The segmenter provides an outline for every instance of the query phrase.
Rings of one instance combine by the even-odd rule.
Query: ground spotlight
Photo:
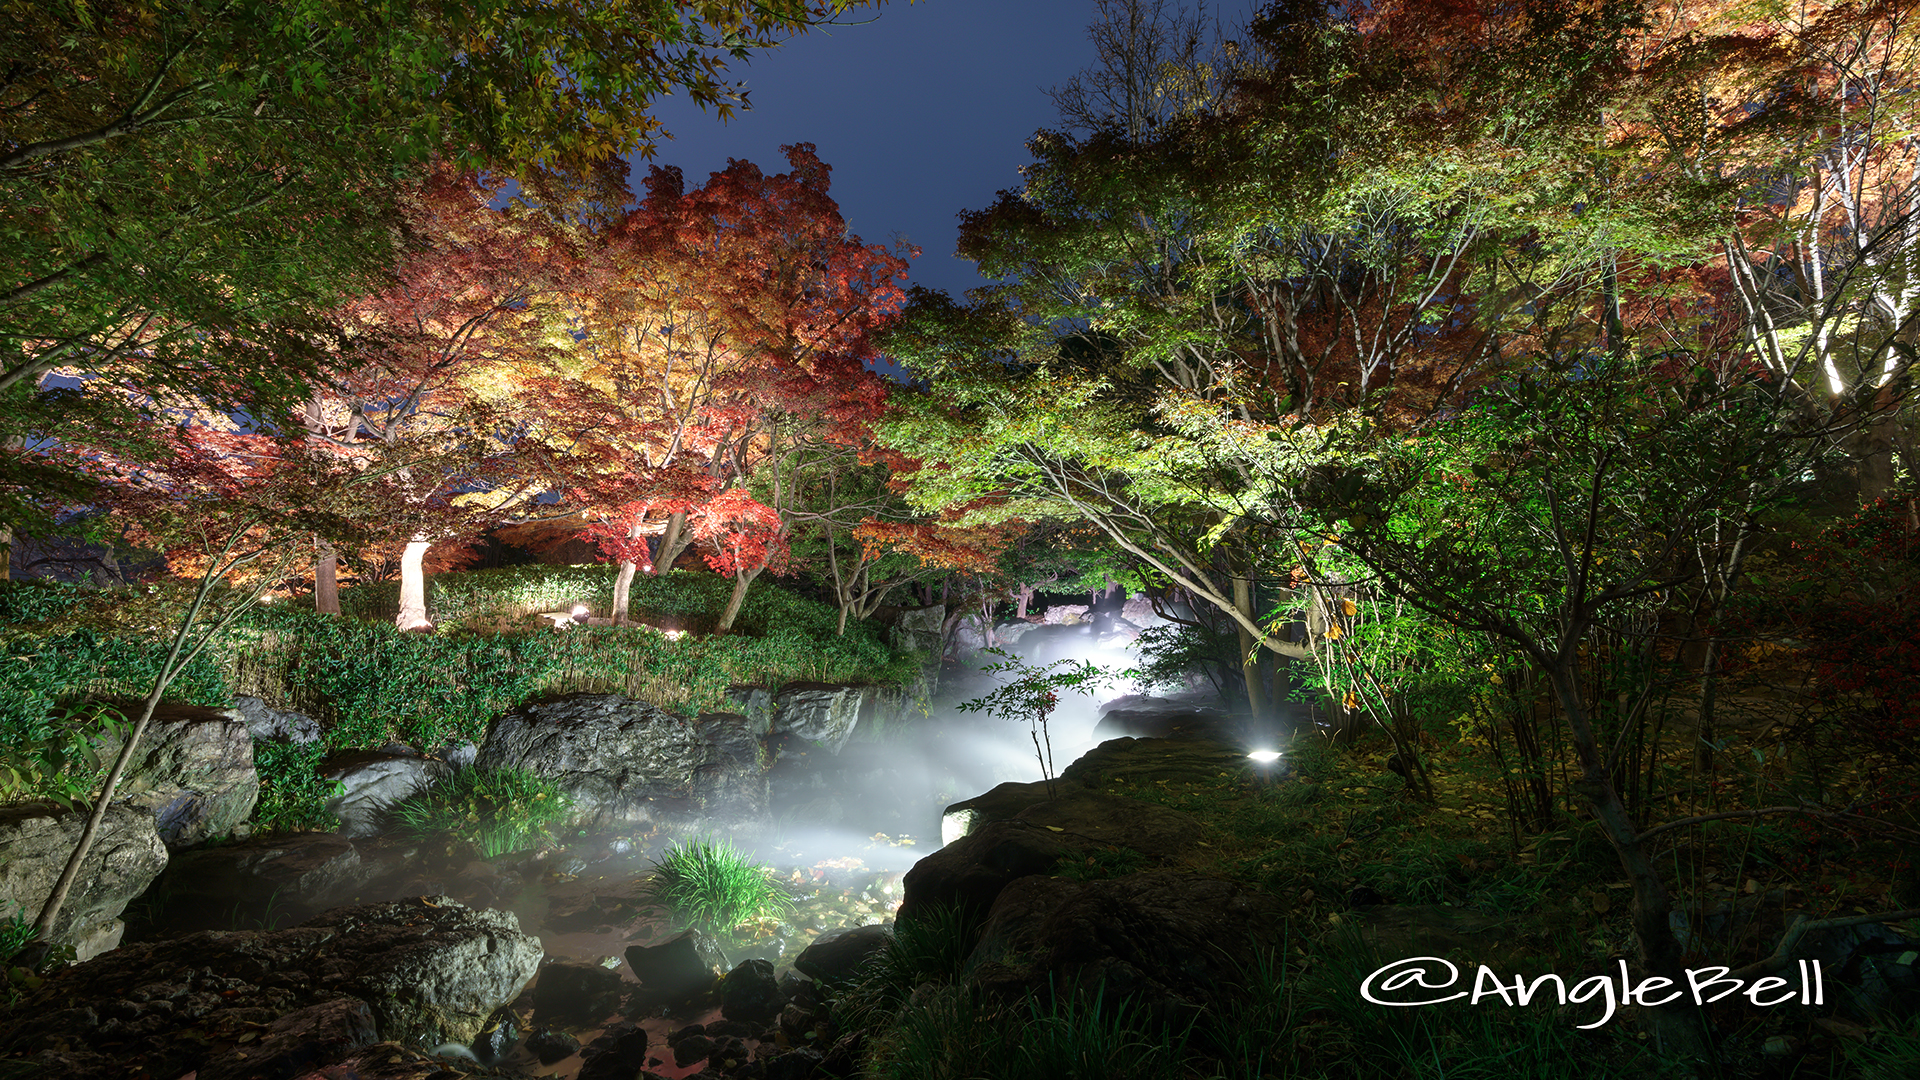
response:
[[[590,608],[584,604],[577,604],[573,606],[571,614],[572,620],[577,623],[586,623],[590,616]]]
[[[1249,752],[1248,758],[1257,764],[1268,765],[1280,759],[1281,752],[1274,750],[1260,749]]]

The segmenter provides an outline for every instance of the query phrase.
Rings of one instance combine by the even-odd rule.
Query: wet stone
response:
[[[533,1054],[543,1066],[550,1066],[578,1052],[580,1044],[572,1034],[543,1027],[535,1029],[524,1042],[526,1049]]]

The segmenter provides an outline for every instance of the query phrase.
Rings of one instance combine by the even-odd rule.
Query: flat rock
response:
[[[1232,775],[1249,767],[1246,748],[1235,742],[1182,738],[1141,738],[1123,737],[1106,740],[1087,752],[1061,772],[1061,778],[1091,787],[1143,786],[1165,781],[1172,783],[1216,783],[1223,772]]]
[[[540,942],[523,934],[511,913],[472,910],[442,896],[333,910],[303,925],[280,931],[204,931],[127,947],[58,972],[41,987],[23,994],[0,1037],[0,1054],[33,1058],[50,1080],[122,1076],[134,1065],[152,1075],[175,1077],[206,1068],[221,1076],[300,1075],[298,1070],[327,1068],[369,1044],[366,1017],[372,1017],[373,1036],[417,1048],[472,1041],[488,1018],[531,978],[541,956]],[[257,1054],[267,1054],[286,1067],[256,1074]]]
[[[1204,824],[1193,815],[1151,802],[1099,791],[1063,786],[1059,797],[1034,803],[1017,813],[1014,819],[1094,846],[1125,846],[1164,864],[1184,863],[1195,859],[1195,842],[1204,835]]]

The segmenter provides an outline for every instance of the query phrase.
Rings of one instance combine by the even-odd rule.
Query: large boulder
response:
[[[761,686],[740,685],[731,687],[726,691],[725,696],[730,706],[736,714],[746,719],[757,734],[763,736],[770,733],[775,706],[773,691]]]
[[[157,831],[152,813],[116,803],[108,808],[79,873],[54,924],[51,941],[72,946],[83,961],[116,947],[124,930],[120,916],[130,901],[141,895],[168,864],[168,852]],[[45,801],[0,807],[0,917],[35,918],[63,872],[87,820],[87,813],[70,811]]]
[[[956,840],[997,821],[1016,821],[1054,833],[1079,845],[1129,847],[1167,866],[1191,860],[1203,826],[1195,816],[1154,803],[1090,789],[1070,781],[1056,780],[1051,799],[1044,783],[1004,783],[981,796],[949,806],[943,816],[943,838],[950,827],[956,831]]]
[[[774,736],[788,735],[816,743],[836,754],[857,728],[865,697],[871,692],[871,688],[818,683],[798,682],[784,685],[775,697],[771,729]]]
[[[1011,820],[1028,807],[1049,798],[1048,785],[1043,781],[1025,782],[1007,781],[982,794],[949,805],[942,810],[941,837],[943,845],[951,844],[993,822]]]
[[[765,814],[765,758],[751,720],[731,714],[709,714],[690,721],[647,703],[615,695],[577,695],[528,705],[494,720],[475,761],[479,769],[524,769],[555,783],[574,801],[578,824],[592,828],[619,828],[724,812],[729,819]]]
[[[1020,642],[1042,624],[1038,621],[1023,619],[1017,619],[995,626],[995,636],[1001,647],[1015,651],[1020,651]]]
[[[902,610],[895,617],[889,630],[889,641],[895,648],[904,651],[919,651],[929,654],[936,663],[944,648],[944,626],[947,612],[944,605],[935,605],[923,608]]]
[[[689,929],[656,944],[627,946],[624,957],[648,995],[659,1000],[673,1002],[685,1001],[711,990],[727,967],[726,959],[716,940],[696,929]]]
[[[694,722],[698,738],[705,751],[702,762],[695,767],[692,779],[692,803],[702,816],[736,821],[763,818],[768,815],[770,800],[769,756],[759,724],[736,713],[704,713]]]
[[[180,851],[233,833],[248,821],[257,800],[260,785],[253,758],[253,741],[246,723],[236,711],[163,704],[155,713],[116,792],[116,800],[122,799],[154,816],[157,832],[169,850]],[[105,749],[117,755],[119,747],[111,744]]]
[[[1019,821],[1003,821],[990,824],[920,860],[903,876],[904,896],[896,918],[909,922],[942,907],[966,910],[978,917],[988,910],[1004,888],[1022,877],[1050,874],[1061,861],[1089,847],[1085,842]]]
[[[389,807],[452,774],[453,767],[439,758],[428,757],[404,745],[394,744],[375,750],[353,750],[329,757],[320,767],[324,780],[342,785],[341,791],[326,803],[326,809],[340,819],[340,832],[349,837],[368,837],[381,833]]]
[[[317,741],[321,736],[320,726],[315,720],[297,711],[276,709],[261,698],[249,695],[239,695],[234,699],[233,712],[237,714],[255,740],[306,743]]]
[[[445,897],[424,897],[332,911],[301,926],[281,931],[204,931],[122,949],[59,972],[18,1001],[0,1038],[0,1054],[28,1058],[48,1080],[78,1080],[143,1071],[152,1076],[291,1077],[337,1063],[367,1048],[371,1035],[419,1049],[473,1040],[493,1012],[512,999],[533,975],[542,953],[539,941],[522,934],[512,913],[471,910]]]
[[[623,981],[617,972],[594,964],[586,964],[551,959],[541,966],[533,991],[534,1013],[533,1021],[536,1025],[547,1026],[563,1024],[584,1027],[595,1027],[618,1008],[623,992]]]
[[[823,934],[796,957],[795,970],[822,983],[834,984],[853,980],[871,960],[887,948],[892,938],[892,929],[883,925],[870,925]]]
[[[1210,733],[1230,730],[1233,722],[1226,712],[1217,708],[1197,707],[1185,703],[1146,698],[1131,702],[1124,708],[1103,709],[1101,718],[1094,728],[1093,737],[1096,741],[1125,737],[1161,739],[1191,733]]]
[[[1216,1002],[1223,989],[1238,984],[1250,958],[1282,947],[1283,908],[1275,898],[1221,878],[1181,872],[1147,871],[1105,880],[1081,881],[1034,875],[1010,883],[995,900],[967,964],[974,983],[992,996],[1017,1000],[1028,995],[1069,995],[1112,1002],[1127,999],[1157,1021],[1179,1024],[1192,1020]]]
[[[338,971],[342,960],[353,962],[353,974],[341,982],[341,989],[370,1002],[384,1038],[424,1046],[474,1041],[493,1012],[514,998],[535,974],[544,952],[540,941],[521,932],[516,915],[505,910],[472,910],[445,896],[416,898],[334,910],[302,925],[301,929],[332,931],[335,947],[320,971]]]

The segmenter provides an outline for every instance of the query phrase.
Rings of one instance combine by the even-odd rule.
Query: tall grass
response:
[[[708,840],[675,843],[653,861],[654,877],[648,889],[654,899],[667,907],[685,924],[712,933],[723,933],[748,920],[784,913],[793,907],[792,899],[772,877],[770,869],[757,865],[726,841]]]
[[[394,804],[385,813],[390,825],[421,839],[446,834],[475,847],[486,859],[529,849],[552,835],[553,827],[569,815],[572,802],[549,781],[522,770],[465,768]]]
[[[865,1075],[884,1080],[1072,1080],[1168,1080],[1187,1075],[1186,1032],[1154,1033],[1140,1011],[1126,1002],[1107,1002],[1103,990],[1087,1001],[1065,993],[1043,1006],[1032,997],[1014,1004],[994,1003],[970,987],[949,985],[921,995],[898,1011],[891,1026],[877,1038]]]

